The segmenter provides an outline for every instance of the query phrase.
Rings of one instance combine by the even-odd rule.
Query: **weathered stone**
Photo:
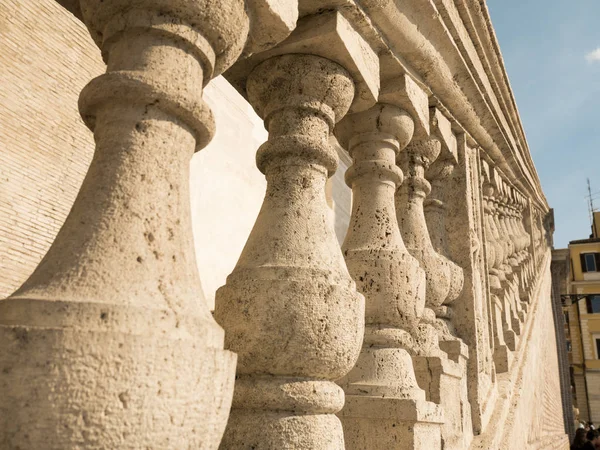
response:
[[[498,230],[494,216],[495,212],[495,206],[493,200],[494,186],[492,185],[489,167],[486,162],[482,161],[483,188],[482,192],[484,204],[486,232],[486,248],[488,256],[488,265],[492,307],[494,344],[494,358],[497,372],[501,373],[509,370],[512,360],[512,355],[509,350],[514,350],[515,344],[515,339],[511,321],[507,310],[510,306],[504,303],[504,295],[501,282],[506,278],[504,272],[501,268],[506,250],[501,241],[501,235]]]
[[[212,317],[202,298],[194,257],[190,216],[188,166],[192,154],[208,143],[215,128],[211,113],[202,100],[202,85],[238,57],[248,29],[242,1],[221,2],[217,11],[214,2],[138,2],[137,9],[130,9],[127,2],[115,1],[81,1],[82,14],[107,63],[107,73],[91,81],[80,96],[80,111],[85,122],[94,133],[96,148],[94,158],[71,212],[48,253],[33,274],[15,294],[0,303],[0,359],[5,367],[0,376],[1,416],[16,419],[2,422],[0,433],[7,448],[138,448],[177,447],[216,448],[223,432],[232,395],[235,355],[223,350],[223,332]]]
[[[393,441],[409,441],[415,438],[414,427],[429,427],[433,440],[440,430],[434,426],[441,421],[441,411],[437,418],[434,413],[425,423],[415,420],[402,420],[396,415],[399,405],[418,410],[432,408],[425,400],[425,393],[417,384],[409,351],[415,346],[412,337],[416,332],[425,304],[425,276],[417,261],[407,252],[400,235],[394,202],[396,187],[402,183],[402,173],[395,163],[397,154],[404,149],[412,137],[414,126],[411,116],[396,106],[380,103],[364,112],[347,116],[336,128],[336,135],[353,159],[353,164],[346,173],[346,180],[353,192],[353,207],[351,223],[342,248],[350,272],[366,300],[366,324],[363,348],[354,369],[340,382],[351,405],[340,412],[348,449],[362,449],[368,441],[373,448],[385,448]],[[378,401],[380,405],[378,416],[367,414]],[[414,448],[425,448],[429,441],[420,441],[417,437]],[[390,421],[399,426],[390,428]]]
[[[95,135],[98,147],[78,200],[72,204],[94,150],[92,135],[76,116],[76,98],[85,82],[105,70],[103,62],[84,25],[51,0],[6,1],[0,7],[3,38],[0,42],[0,148],[0,248],[0,296],[8,295],[31,274],[73,205],[72,213],[43,263],[18,293],[0,304],[0,448],[215,448],[228,420],[223,448],[308,449],[494,449],[566,447],[561,421],[547,263],[553,222],[532,162],[484,2],[437,1],[421,3],[384,0],[226,0],[150,0],[58,1],[87,23],[108,65],[108,73],[91,83],[81,96],[82,116]],[[407,214],[394,208],[392,196],[402,176],[393,158],[410,153],[429,157],[408,165],[403,186],[422,196],[431,189],[413,220],[424,240],[403,239],[393,223]],[[208,312],[217,288],[234,266],[263,200],[263,208],[236,269],[218,295],[216,317],[227,326],[225,337]],[[223,341],[241,353],[233,412],[227,419],[232,392],[234,354],[223,350]],[[365,318],[338,245],[345,238],[346,262],[367,302]],[[217,139],[196,155],[188,178],[189,157],[209,141],[216,128],[203,98],[206,91],[218,125]],[[244,95],[260,113],[271,136],[258,153],[259,175],[252,157],[267,135]],[[423,269],[428,269],[430,302],[424,300]],[[338,144],[331,131],[349,109],[352,114],[337,124],[336,134],[352,158]],[[193,191],[193,222],[189,217],[188,180]],[[428,255],[422,268],[409,251]],[[225,78],[206,84],[235,61]],[[343,182],[343,172],[350,166],[347,177],[355,198]],[[330,179],[339,155],[341,168]]]
[[[457,134],[458,161],[452,174],[452,189],[444,190],[448,255],[464,270],[464,286],[461,294],[453,304],[452,311],[452,323],[457,335],[464,339],[464,344],[459,341],[445,341],[440,343],[440,347],[446,352],[451,360],[458,362],[461,358],[463,345],[468,345],[467,379],[468,399],[471,407],[472,425],[475,435],[487,426],[497,396],[493,355],[493,326],[485,257],[485,241],[484,212],[481,203],[481,176],[479,166],[479,150],[471,147],[465,134]],[[468,429],[463,435],[468,436]]]
[[[333,228],[325,196],[325,181],[337,168],[337,153],[327,140],[334,125],[346,114],[354,95],[354,84],[348,72],[338,64],[319,56],[294,54],[272,57],[255,68],[247,82],[249,99],[269,130],[269,139],[257,152],[257,166],[267,177],[267,190],[263,206],[236,267],[224,286],[217,291],[215,316],[226,331],[226,346],[237,353],[239,358],[233,407],[221,448],[249,448],[262,449],[287,448],[344,449],[342,426],[335,415],[344,404],[344,393],[333,381],[345,375],[355,363],[361,346],[364,326],[364,303],[347,271]]]
[[[425,171],[433,161],[437,159],[441,150],[441,143],[438,137],[433,136],[424,140],[411,143],[400,159],[400,165],[407,177],[406,183],[398,190],[396,204],[399,222],[403,237],[410,252],[420,263],[425,271],[427,280],[426,305],[434,311],[456,299],[462,288],[462,275],[460,269],[453,263],[445,257],[436,252],[432,244],[424,214],[424,200],[431,191],[431,186],[425,177]]]
[[[246,0],[246,4],[251,18],[251,26],[248,41],[245,48],[245,52],[253,53],[267,50],[285,39],[295,29],[298,18],[298,3],[294,0]]]
[[[382,87],[379,98],[380,102],[387,103],[399,106],[410,114],[414,122],[414,135],[419,136],[430,135],[429,101],[427,93],[417,85],[417,83],[409,76],[404,74],[387,82]]]
[[[379,92],[379,61],[377,55],[366,40],[339,11],[331,11],[300,19],[294,32],[285,40],[274,48],[241,61],[228,72],[227,77],[242,90],[247,76],[257,64],[271,57],[293,53],[317,55],[335,62],[345,68],[353,78],[355,85],[355,92],[350,111],[355,112],[369,108],[376,103]]]

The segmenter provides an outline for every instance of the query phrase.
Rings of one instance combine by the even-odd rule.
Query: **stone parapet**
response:
[[[61,0],[61,4],[85,23],[106,64],[106,71],[83,88],[78,102],[82,119],[94,135],[94,156],[72,209],[46,256],[24,284],[0,304],[0,448],[138,448],[392,450],[541,448],[551,435],[561,442],[558,373],[550,311],[548,257],[552,239],[551,214],[534,169],[485,4],[460,0],[420,2],[332,0],[123,1]],[[190,158],[208,145],[217,129],[236,134],[239,123],[216,123],[203,97],[204,88],[221,72],[242,96],[235,101],[269,132],[255,154],[264,190],[231,194],[263,204],[256,218],[245,217],[247,241],[225,284],[215,292],[214,317],[203,295],[203,264],[196,264],[189,186],[203,175],[198,169],[189,173]],[[345,199],[353,198],[346,232],[330,208],[342,197],[332,187],[340,156],[347,166]],[[248,155],[257,150],[242,138],[235,141]],[[215,197],[229,190],[216,176]],[[241,212],[230,210],[232,229]],[[216,109],[234,104],[216,101]],[[220,258],[217,251],[203,261]]]

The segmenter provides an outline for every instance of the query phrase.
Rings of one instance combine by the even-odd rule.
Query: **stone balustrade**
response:
[[[104,56],[108,70],[82,90],[79,105],[82,117],[95,136],[95,156],[75,204],[49,252],[28,281],[0,305],[0,416],[15,418],[0,423],[0,441],[12,448],[393,449],[465,449],[505,432],[494,428],[514,396],[503,379],[521,368],[544,282],[549,249],[548,208],[532,170],[509,154],[470,114],[483,109],[465,80],[466,99],[445,84],[455,47],[420,34],[405,21],[412,14],[434,29],[433,14],[385,1],[322,7],[308,1],[138,1],[133,7],[120,0],[82,1],[78,11]],[[269,135],[255,156],[267,185],[262,207],[237,264],[216,295],[214,318],[203,300],[193,251],[188,188],[188,160],[211,140],[215,127],[211,112],[202,99],[202,88],[227,68],[226,76],[261,117]],[[350,222],[343,246],[338,245],[326,196],[326,182],[336,171],[338,159],[334,136],[353,161],[345,176],[353,197]],[[422,48],[422,60],[405,59],[393,36],[393,17],[409,48]],[[476,105],[465,111],[461,101]]]

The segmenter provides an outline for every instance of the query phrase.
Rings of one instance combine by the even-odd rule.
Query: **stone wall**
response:
[[[0,297],[6,297],[22,284],[31,273],[48,249],[71,207],[92,157],[93,143],[92,135],[81,120],[77,108],[79,92],[90,79],[105,71],[98,48],[92,42],[87,29],[55,2],[50,0],[21,1],[7,0],[0,8],[0,104],[0,247]]]
[[[498,379],[501,402],[490,421],[490,427],[480,436],[476,437],[472,449],[484,450],[494,448],[506,450],[519,448],[536,449],[568,449],[568,438],[565,433],[565,426],[562,410],[561,392],[551,299],[551,280],[548,261],[537,294],[539,301],[531,312],[530,320],[524,331],[524,343],[515,359],[515,363],[510,372],[498,375]]]

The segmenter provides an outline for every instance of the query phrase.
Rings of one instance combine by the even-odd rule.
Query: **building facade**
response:
[[[600,276],[600,237],[597,232],[600,213],[594,212],[593,217],[592,233],[588,239],[574,240],[569,243],[567,267],[568,281],[563,297],[563,305],[567,347],[571,369],[573,404],[579,409],[580,421],[600,421]]]
[[[433,0],[429,2],[359,1],[196,0],[103,0],[9,0],[0,5],[0,299],[0,449],[150,448],[157,449],[565,449],[567,444],[551,294],[550,257],[552,216],[532,162],[485,2]]]

